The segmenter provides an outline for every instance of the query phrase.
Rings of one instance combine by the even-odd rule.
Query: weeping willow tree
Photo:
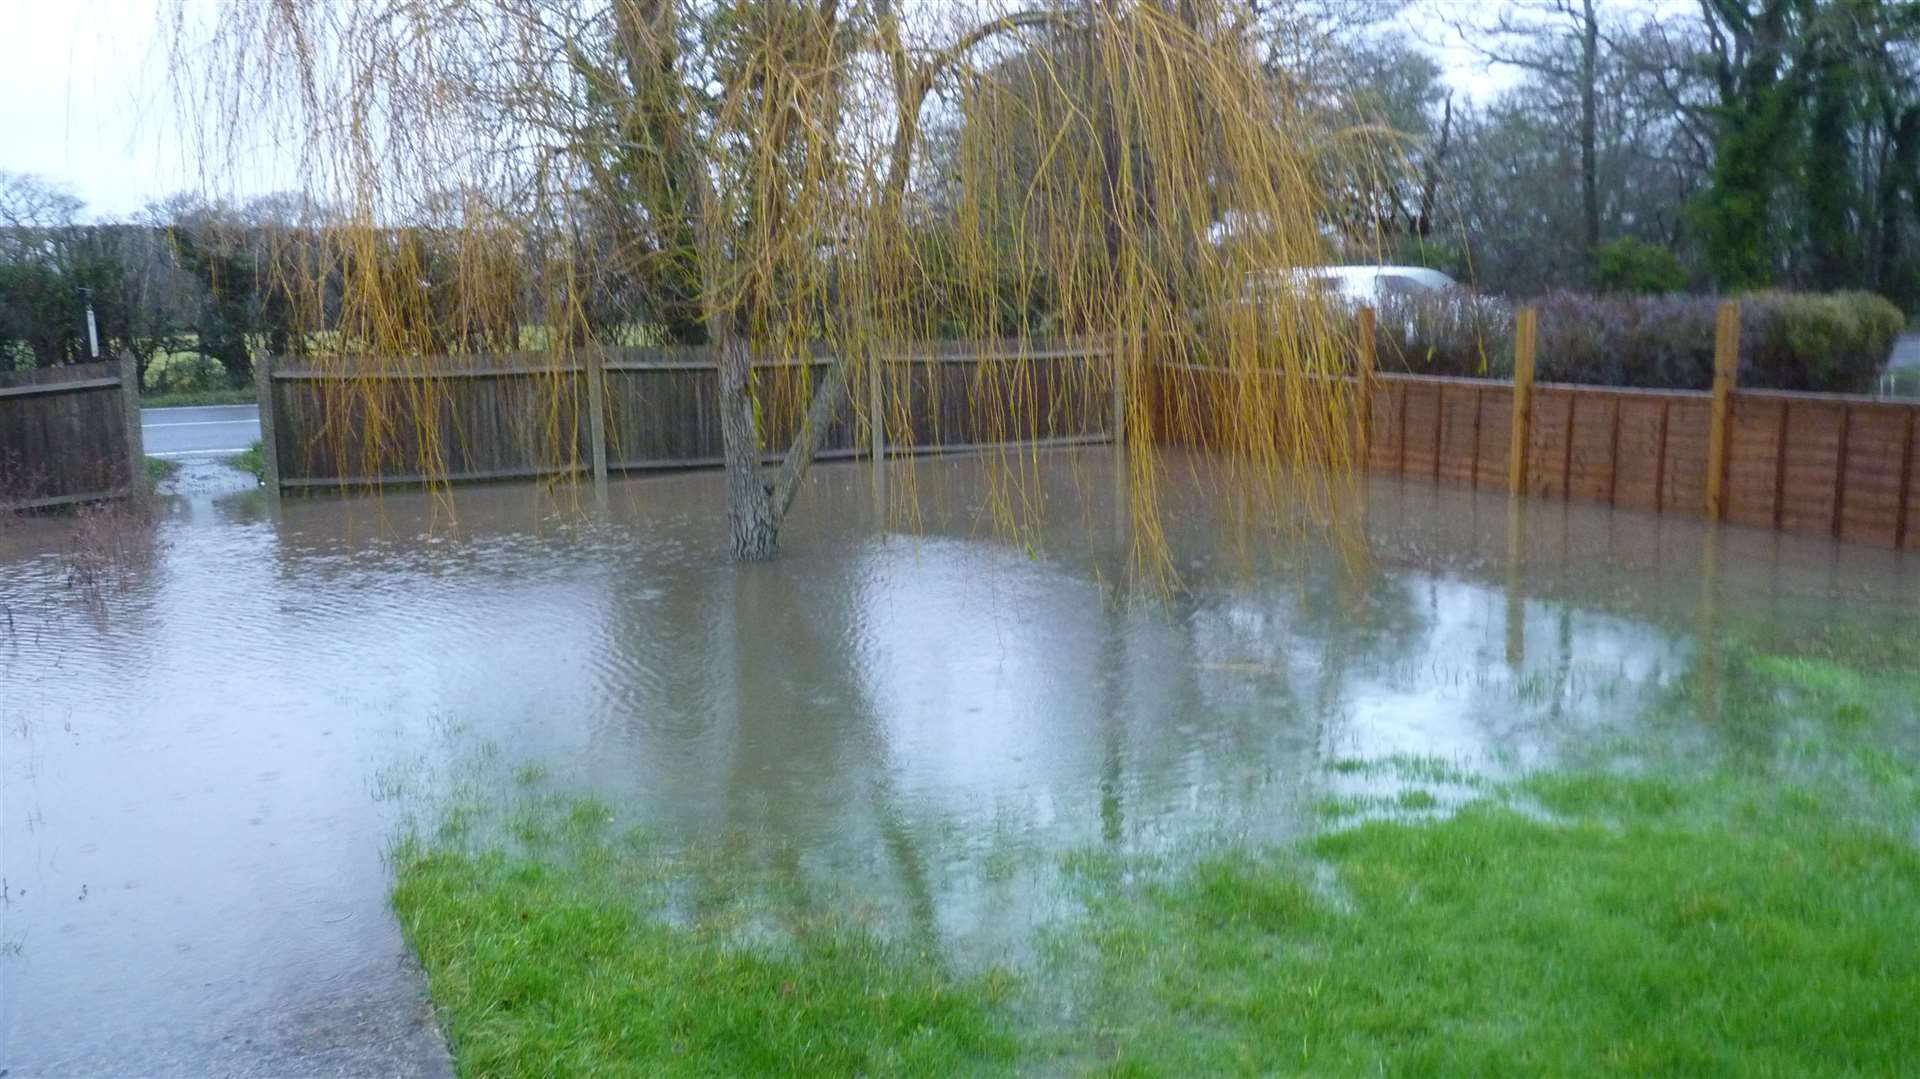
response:
[[[511,342],[563,355],[625,336],[709,347],[717,367],[731,548],[737,559],[769,558],[828,425],[849,412],[862,428],[906,409],[900,380],[882,379],[882,359],[934,337],[1097,338],[1111,351],[1128,489],[1146,552],[1159,546],[1156,444],[1201,445],[1231,464],[1238,485],[1285,490],[1311,513],[1325,513],[1353,465],[1356,397],[1344,325],[1287,271],[1325,260],[1328,142],[1303,90],[1261,66],[1263,23],[1246,0],[1087,0],[1031,6],[819,0],[227,0],[206,26],[178,17],[173,37],[185,111],[201,119],[210,177],[272,140],[292,157],[327,223],[281,284],[321,347],[355,372],[433,363],[435,354]],[[1009,439],[1040,430],[1029,365],[1017,358],[967,403]],[[390,424],[361,379],[328,382],[362,445],[374,445]],[[580,404],[556,381],[550,417],[556,432],[578,423]],[[1002,456],[1002,492],[1019,486],[1020,456]],[[1021,500],[995,499],[1010,520]]]

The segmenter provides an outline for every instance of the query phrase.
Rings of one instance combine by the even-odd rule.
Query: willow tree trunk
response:
[[[731,554],[738,561],[764,561],[777,554],[779,524],[771,493],[761,477],[759,442],[751,383],[752,353],[746,341],[735,333],[725,333],[714,343],[719,377],[719,408],[726,482]]]
[[[800,425],[777,467],[770,472],[762,463],[756,403],[752,385],[752,349],[744,337],[724,326],[724,320],[714,320],[720,415],[727,494],[731,554],[737,561],[765,561],[777,555],[781,528],[802,483],[848,396],[848,362],[844,356],[832,360],[813,391]]]

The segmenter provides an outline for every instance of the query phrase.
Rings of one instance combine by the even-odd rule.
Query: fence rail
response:
[[[0,374],[0,511],[32,509],[125,497],[142,478],[144,470],[135,363],[130,357],[119,360]]]

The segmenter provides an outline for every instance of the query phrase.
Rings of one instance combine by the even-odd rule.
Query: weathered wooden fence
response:
[[[416,362],[391,369],[257,365],[264,456],[271,484],[289,488],[442,480],[449,482],[710,466],[721,462],[717,372],[709,351],[699,348],[583,350],[571,363],[556,365],[549,358],[511,355]],[[851,391],[867,395],[862,415],[885,417],[877,431],[845,408],[825,434],[819,454],[823,459],[969,450],[1011,444],[1063,445],[1109,440],[1112,384],[1110,355],[1097,345],[1034,341],[1025,347],[945,344],[871,365],[876,378]],[[817,378],[831,361],[824,358],[757,365],[756,376],[795,404],[807,385],[802,368]],[[763,415],[767,445],[776,453],[790,441],[800,408],[790,406]]]
[[[1532,383],[1534,336],[1530,312],[1519,322],[1515,382],[1394,375],[1374,376],[1367,464],[1376,471],[1478,486],[1506,488],[1536,497],[1591,500],[1657,512],[1682,512],[1737,523],[1907,549],[1920,549],[1920,470],[1916,463],[1920,403],[1840,395],[1739,390],[1737,384],[1738,306],[1722,308],[1713,391],[1666,391]]]
[[[144,468],[135,363],[128,359],[0,374],[0,511],[56,506],[126,496],[142,480]]]
[[[1514,382],[1376,373],[1364,348],[1359,365],[1369,389],[1361,421],[1365,465],[1377,472],[1514,491],[1534,497],[1590,500],[1656,512],[1676,512],[1900,548],[1920,548],[1920,402],[1737,389],[1738,306],[1721,311],[1714,391],[1669,391],[1534,383],[1534,314],[1519,313]],[[262,425],[272,482],[289,487],[442,479],[451,481],[702,466],[720,462],[717,373],[705,349],[584,351],[570,366],[516,356],[450,361],[396,372],[261,368]],[[1029,343],[1025,346],[942,345],[873,365],[863,414],[885,416],[877,431],[844,409],[822,442],[822,458],[965,450],[1018,443],[1063,445],[1110,441],[1117,419],[1110,353],[1095,343]],[[767,445],[782,448],[791,435],[792,407],[767,418]],[[1159,368],[1144,392],[1170,399],[1169,379],[1194,379],[1192,368]],[[794,379],[803,363],[823,371],[826,359],[760,366],[762,379]],[[352,393],[328,393],[326,382],[353,379]]]

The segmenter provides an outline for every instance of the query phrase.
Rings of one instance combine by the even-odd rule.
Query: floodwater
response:
[[[736,568],[719,557],[720,478],[696,473],[615,483],[602,502],[525,485],[270,503],[198,469],[148,532],[34,519],[0,533],[0,1074],[440,1074],[448,1066],[388,903],[387,847],[423,777],[449,774],[483,745],[509,765],[538,764],[557,789],[597,793],[657,834],[692,844],[723,835],[839,887],[958,955],[994,957],[1046,915],[1045,867],[1077,849],[1172,855],[1223,840],[1282,840],[1315,827],[1314,804],[1348,781],[1328,761],[1410,754],[1514,768],[1550,763],[1602,737],[1636,737],[1647,704],[1673,691],[1717,626],[1857,623],[1871,632],[1920,633],[1920,564],[1888,552],[1573,505],[1535,502],[1513,519],[1505,496],[1384,479],[1367,492],[1363,558],[1305,539],[1235,548],[1214,539],[1232,504],[1217,480],[1182,486],[1166,515],[1182,586],[1170,595],[1129,592],[1107,450],[1046,454],[1036,467],[1047,523],[1017,541],[993,537],[985,458],[924,460],[913,475],[922,520],[912,529],[878,527],[867,466],[821,466],[801,499],[777,564]],[[1705,725],[1684,734],[1710,747],[1721,734]]]

